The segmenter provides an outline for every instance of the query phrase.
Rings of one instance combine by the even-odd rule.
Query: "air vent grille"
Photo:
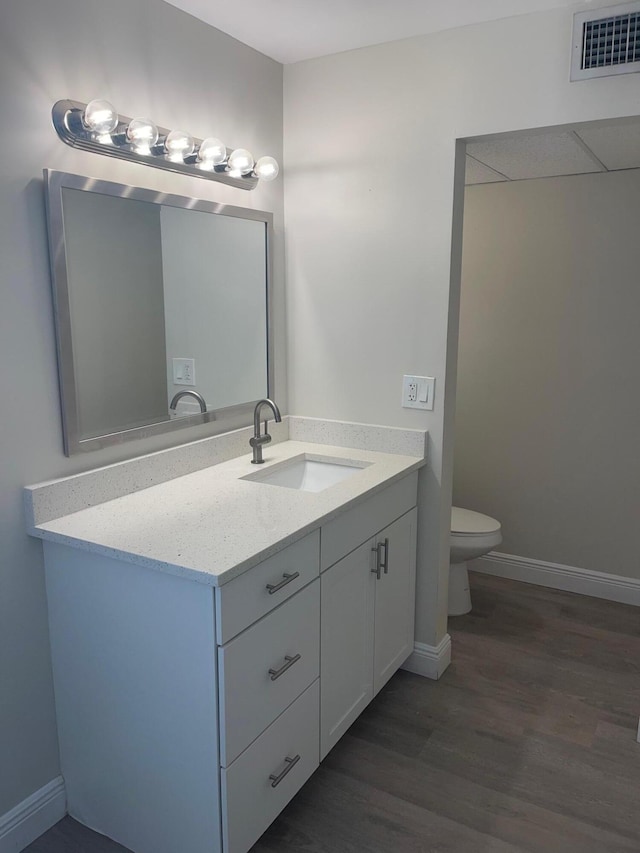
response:
[[[621,6],[609,7],[606,11],[607,15],[603,16],[603,9],[574,15],[574,36],[571,80],[640,71],[640,2]]]
[[[583,57],[581,68],[587,69],[623,63],[640,61],[640,13],[632,13],[585,23],[583,37]]]

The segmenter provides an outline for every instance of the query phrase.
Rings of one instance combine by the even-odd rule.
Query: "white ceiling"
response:
[[[580,5],[574,0],[240,0],[166,0],[172,5],[183,10],[280,62],[285,64],[366,46],[483,22],[556,8]],[[613,0],[602,0],[597,5],[608,5]]]
[[[171,4],[280,62],[286,64],[366,46],[483,22],[564,7],[584,7],[593,1],[559,0],[240,0],[165,0]],[[474,184],[640,168],[640,119],[634,123],[624,122],[543,133],[519,134],[494,140],[472,142],[467,145],[466,184]],[[611,5],[617,0],[593,0],[595,8]]]
[[[519,134],[494,140],[471,142],[467,145],[466,185],[504,181],[621,170],[640,167],[640,119],[579,127],[575,129],[545,133]]]

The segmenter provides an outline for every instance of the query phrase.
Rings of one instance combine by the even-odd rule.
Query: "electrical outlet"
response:
[[[433,410],[434,404],[435,378],[431,377],[410,376],[404,375],[403,381],[402,406],[406,408],[412,408],[428,410]]]
[[[173,384],[178,385],[195,386],[195,360],[190,358],[172,358],[173,372]]]

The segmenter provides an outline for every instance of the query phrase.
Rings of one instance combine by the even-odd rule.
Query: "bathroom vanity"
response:
[[[60,751],[70,815],[139,853],[246,853],[357,717],[413,650],[417,477],[425,458],[288,440],[269,448],[265,466],[251,466],[248,454],[153,485],[122,487],[118,496],[99,502],[99,472],[92,472],[93,498],[79,498],[89,475],[27,489],[30,534],[43,538]],[[316,492],[275,483],[312,463],[340,468],[344,477]]]
[[[138,853],[246,853],[379,690],[414,650],[417,471],[424,464],[426,432],[294,418],[277,425],[263,464],[251,465],[248,429],[229,431],[254,408],[253,461],[261,462],[260,405],[274,387],[271,268],[272,214],[47,170],[45,175],[65,453],[71,455],[204,422],[221,435],[25,490],[28,532],[43,539],[60,758],[69,814]],[[197,400],[198,413],[184,412],[184,396]],[[115,278],[110,259],[121,258]]]

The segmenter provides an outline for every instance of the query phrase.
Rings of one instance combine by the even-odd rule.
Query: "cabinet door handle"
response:
[[[378,544],[370,550],[376,554],[376,563],[375,568],[371,569],[371,572],[376,574],[377,580],[380,580],[381,576],[382,565],[381,554],[382,543],[378,543]]]
[[[384,562],[381,564],[385,574],[387,574],[389,569],[389,538],[385,537],[383,545],[384,547]]]
[[[272,681],[276,680],[299,660],[301,659],[301,654],[297,654],[294,656],[285,655],[285,662],[280,669],[276,670],[272,668],[268,670]]]
[[[266,587],[270,596],[272,594],[280,590],[293,580],[299,577],[300,573],[297,571],[293,573],[283,573],[283,580],[276,584],[267,584]]]
[[[279,784],[298,762],[302,756],[298,754],[292,758],[285,756],[286,767],[278,774],[272,774],[268,777],[271,781],[271,787],[274,788]]]

